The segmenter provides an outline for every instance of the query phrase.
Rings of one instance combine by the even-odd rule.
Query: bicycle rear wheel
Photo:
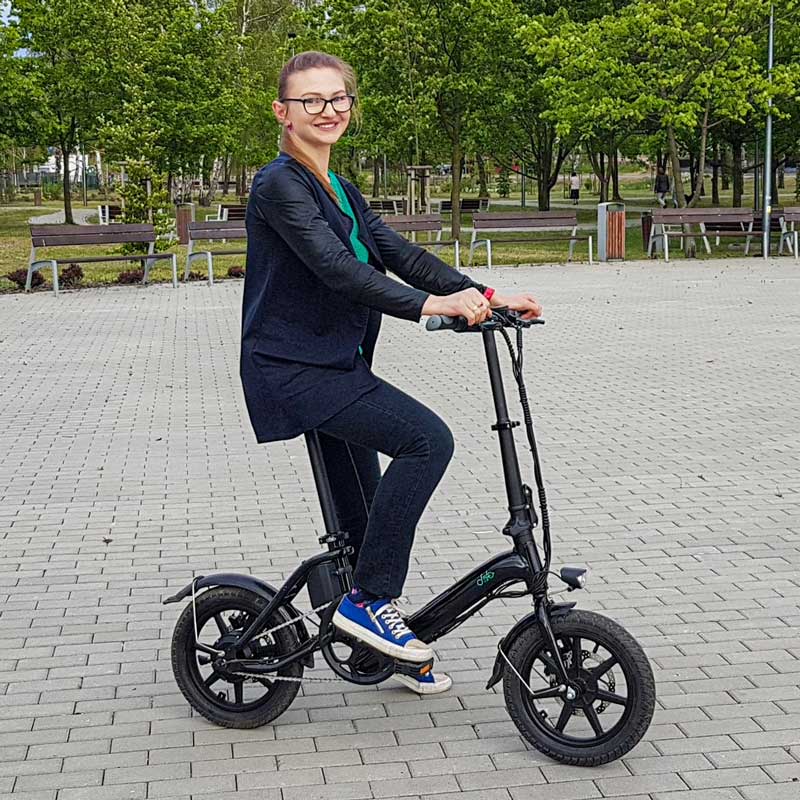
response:
[[[199,641],[222,650],[241,633],[266,606],[267,600],[250,591],[231,587],[215,587],[196,597],[194,612],[191,603],[184,609],[177,622],[172,639],[172,668],[178,686],[194,710],[215,724],[233,728],[255,728],[271,722],[289,707],[300,688],[300,682],[277,680],[268,675],[256,678],[238,676],[215,670],[209,655],[197,649],[195,634],[195,614]],[[287,655],[300,644],[292,625],[250,643],[245,649],[243,657],[273,659]],[[277,672],[278,677],[302,678],[303,666],[296,662]],[[266,628],[275,627],[285,621],[277,612],[267,621]]]

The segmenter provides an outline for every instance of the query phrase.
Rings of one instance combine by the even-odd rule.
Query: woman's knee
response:
[[[423,456],[433,464],[439,465],[442,470],[448,465],[454,453],[454,440],[452,432],[445,422],[431,411],[423,425],[416,429],[411,448],[414,455]]]

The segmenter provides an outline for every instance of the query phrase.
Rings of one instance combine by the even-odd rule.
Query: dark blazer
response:
[[[369,264],[358,261],[350,244],[352,222],[308,169],[284,153],[255,174],[246,214],[248,241],[242,317],[242,337],[240,371],[246,403],[257,440],[261,442],[292,438],[321,424],[379,384],[370,367],[382,313],[418,322],[428,294],[445,295],[471,287],[484,288],[392,230],[370,210],[357,188],[340,178],[358,222],[359,237],[369,252]],[[385,275],[388,268],[410,285],[405,285]]]

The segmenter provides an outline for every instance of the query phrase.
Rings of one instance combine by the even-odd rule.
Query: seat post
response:
[[[339,533],[340,529],[329,480],[322,453],[321,445],[317,430],[311,430],[304,434],[323,517],[325,528],[327,534]]]

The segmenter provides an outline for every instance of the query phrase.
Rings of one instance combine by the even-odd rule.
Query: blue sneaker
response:
[[[392,677],[392,679],[413,691],[422,695],[434,694],[446,691],[452,686],[452,679],[448,676],[444,674],[435,675],[430,670],[425,676],[415,677],[395,673]]]
[[[433,652],[430,646],[420,641],[407,626],[399,611],[391,600],[383,599],[361,602],[355,602],[350,595],[344,595],[332,619],[333,624],[339,629],[382,653],[401,660],[421,663],[433,658]]]

